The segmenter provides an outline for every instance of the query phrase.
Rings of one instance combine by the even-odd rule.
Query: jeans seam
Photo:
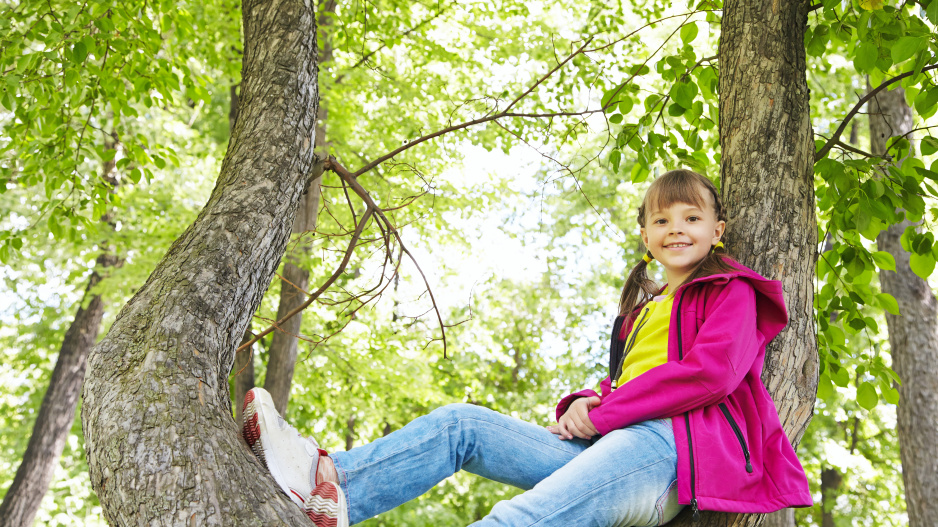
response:
[[[346,505],[348,520],[351,521],[350,517],[352,508],[352,503],[348,487],[348,476],[347,472],[338,461],[330,456],[330,458],[333,462],[334,467],[339,477],[339,485],[346,498]]]
[[[658,518],[657,525],[660,526],[664,522],[662,522],[664,514],[664,507],[663,498],[666,502],[667,497],[670,493],[672,488],[678,483],[676,477],[668,486],[666,490],[662,494],[656,501],[656,507],[658,514]]]
[[[538,525],[561,510],[566,509],[569,504],[574,502],[587,495],[591,492],[602,488],[634,473],[655,465],[659,464],[668,460],[668,458],[660,458],[660,459],[633,470],[626,474],[623,474],[618,477],[608,481],[602,485],[595,487],[591,487],[588,492],[581,493],[574,498],[566,502],[561,506],[556,508],[548,514],[543,516],[529,525],[532,527]]]

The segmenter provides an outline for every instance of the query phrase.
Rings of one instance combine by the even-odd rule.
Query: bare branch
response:
[[[338,268],[321,287],[311,294],[305,302],[290,312],[271,326],[256,335],[249,341],[243,344],[235,351],[239,352],[250,347],[259,340],[276,329],[298,313],[304,310],[334,283],[345,270],[360,237],[366,225],[375,211],[376,210],[369,206],[358,225],[354,235],[350,241],[344,257]]]
[[[839,127],[837,128],[828,141],[815,155],[815,163],[825,157],[832,148],[839,142],[839,138],[846,128],[851,119],[857,114],[864,105],[881,91],[904,78],[920,73],[938,68],[938,63],[924,68],[919,72],[911,71],[895,76],[890,79],[885,81],[875,88],[871,90],[857,102],[847,115]]]

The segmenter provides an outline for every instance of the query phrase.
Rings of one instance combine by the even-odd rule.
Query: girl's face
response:
[[[725,229],[725,222],[717,219],[712,199],[707,192],[705,196],[706,205],[703,210],[696,205],[682,202],[676,202],[663,209],[650,204],[646,212],[645,227],[640,230],[644,244],[658,262],[664,266],[669,284],[669,291],[673,291],[687,279],[699,263],[720,239]]]

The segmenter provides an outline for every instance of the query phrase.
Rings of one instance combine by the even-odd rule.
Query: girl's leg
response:
[[[543,428],[475,405],[453,404],[436,410],[413,421],[401,429],[371,443],[348,451],[330,454],[347,500],[350,524],[357,523],[402,504],[422,494],[447,477],[461,469],[524,489],[530,489],[568,463],[589,446],[590,442],[582,440],[563,441]],[[595,477],[587,474],[587,480]]]
[[[659,525],[672,519],[682,508],[677,502],[676,468],[677,458],[670,420],[653,420],[611,432],[527,492],[495,505],[490,514],[473,525],[477,527],[510,526],[593,526],[598,527]]]

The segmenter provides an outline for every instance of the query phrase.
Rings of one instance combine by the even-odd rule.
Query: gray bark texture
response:
[[[723,198],[728,209],[727,248],[740,262],[765,276],[782,282],[790,318],[789,326],[768,345],[763,379],[778,409],[784,429],[794,445],[798,444],[811,418],[816,392],[818,369],[813,306],[813,280],[817,246],[813,178],[813,144],[803,39],[807,20],[807,2],[791,0],[728,0],[724,5],[719,52],[721,172]],[[719,526],[756,526],[762,522],[761,515],[704,512],[699,524],[691,524],[689,511],[683,512],[675,525],[700,527]]]
[[[303,315],[301,311],[285,322],[274,334],[269,351],[264,388],[270,393],[276,408],[282,416],[286,415],[298,351],[298,344]],[[309,271],[303,262],[311,247],[309,238],[297,241],[287,255],[284,269],[277,315],[278,321],[306,301],[309,281]],[[315,231],[318,220],[318,210],[321,197],[321,179],[316,179],[301,202],[293,224],[293,234],[302,236]],[[319,64],[321,68],[332,59],[332,47],[328,32],[333,23],[336,4],[334,0],[319,2],[318,29],[323,46],[319,51]],[[317,153],[326,154],[325,134],[327,117],[327,109],[321,101],[318,107],[314,146]]]
[[[121,311],[106,337],[91,352],[82,416],[91,481],[108,522],[113,525],[309,525],[306,515],[287,498],[245,444],[232,417],[228,381],[236,349],[278,265],[289,238],[294,214],[318,164],[313,153],[313,137],[318,96],[314,5],[308,0],[245,1],[243,5],[244,49],[239,115],[216,186],[199,217],[174,244],[143,286]]]
[[[877,239],[878,248],[891,254],[896,262],[896,271],[880,271],[881,290],[897,299],[900,315],[886,314],[893,368],[903,382],[898,388],[900,396],[897,411],[897,424],[907,509],[910,527],[934,526],[938,518],[938,303],[928,283],[912,272],[910,265],[910,254],[901,247],[900,237],[911,223],[905,220],[881,232]],[[890,136],[904,135],[913,129],[912,113],[901,88],[877,94],[868,105],[872,154],[884,154]]]
[[[795,522],[794,509],[788,508],[789,509],[784,509],[775,513],[765,515],[762,527],[793,527],[797,524]]]
[[[100,282],[105,269],[117,264],[118,258],[108,253],[99,256],[85,291],[82,306],[78,310],[64,337],[51,378],[36,420],[22,461],[0,507],[0,527],[11,527],[31,525],[50,484],[74,420],[79,396],[85,375],[88,357],[100,330],[105,305],[100,295],[92,292]]]

